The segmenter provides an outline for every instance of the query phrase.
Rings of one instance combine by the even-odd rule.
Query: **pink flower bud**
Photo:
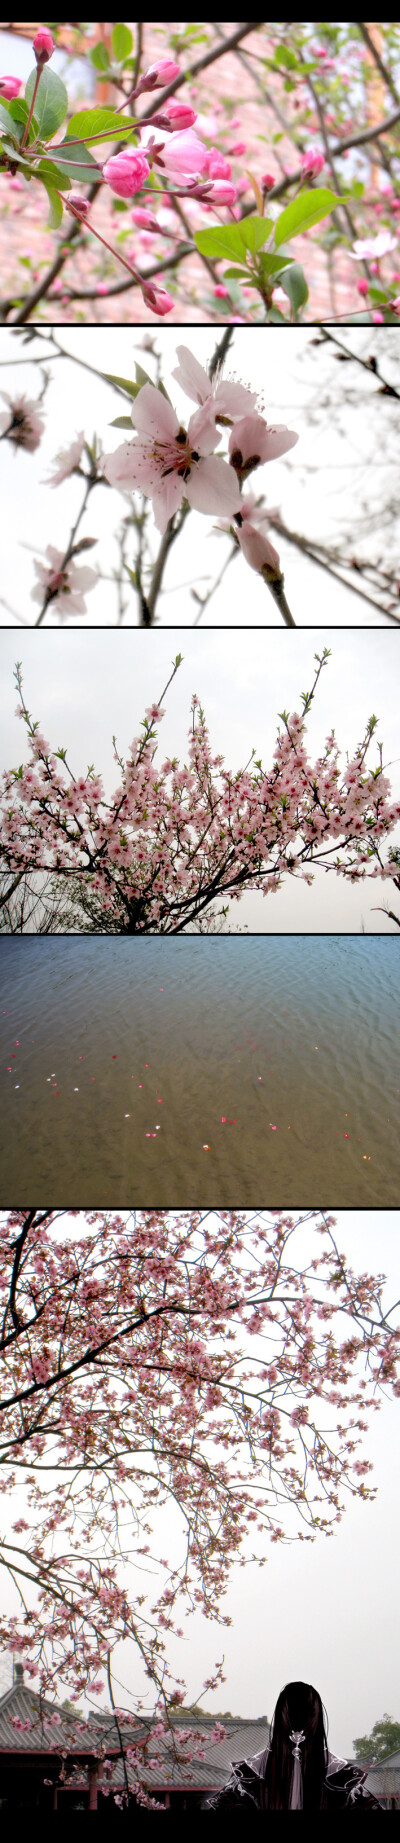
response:
[[[207,165],[205,170],[212,179],[222,179],[231,180],[231,166],[224,156],[217,148],[213,147],[207,152]]]
[[[226,205],[233,205],[237,197],[237,190],[235,186],[227,181],[223,180],[217,180],[213,182],[207,197],[207,203],[215,205],[223,204]]]
[[[304,176],[317,176],[322,169],[325,163],[325,155],[317,148],[310,147],[301,155],[301,163],[302,171]]]
[[[68,203],[81,212],[86,213],[89,209],[89,200],[71,192],[69,195]]]
[[[102,296],[108,295],[108,284],[104,282],[99,282],[96,289],[97,295]]]
[[[240,546],[247,562],[255,570],[260,573],[265,566],[278,574],[280,573],[280,560],[277,552],[270,542],[266,534],[252,525],[247,519],[240,529],[236,528]]]
[[[17,97],[22,86],[22,81],[13,76],[4,75],[4,76],[0,78],[0,92],[6,99],[11,100]]]
[[[161,316],[163,316],[172,310],[174,302],[165,289],[150,286],[142,288],[144,303],[150,307],[153,312]]]
[[[214,296],[218,298],[230,298],[227,290],[221,283],[214,288]]]
[[[43,64],[48,61],[51,57],[55,48],[54,41],[51,33],[47,27],[41,27],[36,34],[33,43],[33,48],[37,61]]]
[[[141,228],[153,231],[158,229],[158,224],[157,219],[154,214],[146,208],[134,208],[131,212],[131,218],[134,223]]]
[[[275,184],[275,180],[274,176],[266,172],[261,178],[261,185],[264,190],[269,190],[273,188]]]
[[[113,191],[122,197],[128,197],[141,188],[150,171],[148,163],[142,152],[126,149],[116,155],[112,155],[103,167],[103,175]]]
[[[378,324],[384,324],[384,316],[380,310],[377,310],[372,313],[372,319],[373,323]]]
[[[366,278],[361,278],[357,283],[357,291],[363,296],[367,296],[369,288],[369,284]]]
[[[169,84],[176,76],[180,74],[180,67],[171,59],[166,58],[159,60],[147,69],[140,82],[140,90],[151,90],[157,87],[163,87]]]
[[[172,126],[177,131],[186,129],[193,126],[197,118],[197,114],[188,104],[169,98],[166,103],[164,113],[168,115]]]

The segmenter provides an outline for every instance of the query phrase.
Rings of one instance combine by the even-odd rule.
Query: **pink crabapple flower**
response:
[[[182,427],[172,406],[153,385],[147,384],[139,391],[131,410],[131,418],[138,437],[132,443],[124,442],[114,453],[103,457],[104,472],[109,483],[124,492],[138,489],[152,498],[155,522],[161,533],[165,531],[169,520],[186,496],[191,508],[204,513],[216,511],[231,513],[240,510],[240,493],[234,473],[227,463],[212,453],[221,437],[219,431],[207,421],[204,427],[204,413],[202,408],[190,418],[187,431]]]
[[[34,567],[39,580],[32,592],[32,598],[41,605],[47,593],[51,591],[53,609],[58,613],[61,620],[66,619],[71,615],[87,613],[83,594],[93,588],[98,580],[96,572],[88,566],[78,567],[72,559],[63,569],[63,554],[49,544],[45,552],[49,560],[49,567],[35,559]]]
[[[158,87],[166,87],[176,76],[180,74],[180,68],[172,59],[164,58],[157,61],[149,67],[142,77],[139,86],[140,90],[149,90]]]
[[[216,180],[212,181],[205,201],[207,205],[222,205],[233,206],[236,202],[238,195],[238,189],[231,183],[226,180]]]
[[[37,61],[41,63],[47,62],[51,57],[54,51],[55,47],[54,41],[51,33],[47,27],[40,27],[35,36],[33,43],[33,48]]]
[[[152,311],[160,316],[164,316],[172,310],[174,303],[172,298],[165,289],[149,284],[146,288],[143,284],[142,290],[144,302]]]
[[[171,127],[177,131],[192,128],[197,119],[197,114],[189,105],[171,97],[167,99],[162,113],[167,114],[171,122]]]
[[[9,406],[9,412],[0,414],[0,432],[7,434],[14,443],[32,453],[39,446],[44,426],[44,419],[43,412],[37,407],[37,403],[22,396],[13,400],[6,392],[1,392],[3,399]]]
[[[316,147],[310,146],[301,156],[301,166],[303,175],[307,177],[317,176],[323,169],[325,162],[325,157],[321,150]]]
[[[162,145],[158,144],[152,152],[152,159],[157,167],[161,167],[168,179],[178,184],[201,178],[205,171],[207,156],[207,149],[190,127],[189,129],[182,132],[174,132],[167,136]],[[144,130],[142,139],[148,134],[149,130]]]
[[[115,155],[111,155],[102,169],[103,177],[118,196],[125,197],[130,197],[135,191],[140,190],[150,171],[149,165],[142,151],[132,151],[126,149]]]
[[[17,97],[22,86],[22,81],[11,75],[4,75],[0,80],[0,93],[6,100],[12,100]]]
[[[356,260],[369,259],[378,259],[396,248],[398,239],[388,231],[382,231],[374,238],[359,239],[355,241],[352,250],[348,252],[351,258]]]
[[[67,450],[60,450],[55,458],[55,463],[58,463],[55,473],[49,477],[46,483],[53,487],[61,483],[79,466],[85,442],[85,436],[82,430]]]

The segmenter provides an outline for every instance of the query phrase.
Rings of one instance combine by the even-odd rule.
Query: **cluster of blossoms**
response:
[[[28,1574],[39,1590],[33,1609],[0,1616],[0,1642],[24,1656],[26,1670],[45,1691],[59,1674],[72,1688],[72,1699],[103,1690],[99,1665],[125,1637],[138,1645],[154,1688],[160,1718],[152,1735],[155,1751],[165,1732],[165,1707],[183,1702],[182,1682],[171,1686],[164,1643],[170,1630],[182,1636],[179,1613],[182,1602],[226,1623],[221,1605],[231,1568],[249,1534],[263,1565],[266,1540],[286,1539],[280,1518],[284,1504],[303,1541],[331,1531],[341,1517],[344,1489],[368,1499],[370,1463],[360,1458],[360,1435],[383,1387],[398,1395],[399,1335],[381,1309],[383,1275],[355,1274],[336,1245],[333,1217],[309,1210],[296,1219],[281,1212],[262,1212],[258,1220],[233,1210],[216,1212],[211,1221],[198,1211],[69,1212],[64,1231],[63,1211],[15,1210],[0,1222],[1,1359],[3,1364],[2,1487],[10,1504],[16,1487],[17,1515],[2,1558],[16,1579]],[[173,1500],[185,1526],[184,1559],[175,1566],[158,1549],[153,1519]],[[22,1467],[27,1467],[28,1522],[19,1515],[18,1494]],[[132,1526],[134,1556],[141,1573],[137,1592],[131,1568],[118,1579],[118,1561],[132,1560]],[[48,1459],[58,1475],[49,1494],[41,1475]],[[131,1761],[140,1781],[140,1757],[131,1742]],[[154,1564],[157,1559],[160,1587],[154,1603]]]
[[[182,425],[168,398],[151,384],[141,387],[130,411],[137,439],[122,444],[114,453],[103,457],[103,469],[109,483],[124,492],[139,489],[152,498],[156,525],[162,533],[185,497],[192,509],[206,513],[214,512],[234,516],[243,512],[241,489],[243,481],[254,468],[285,453],[297,443],[298,435],[283,425],[269,426],[256,409],[257,396],[244,386],[218,377],[212,382],[204,369],[185,346],[178,346],[177,353],[180,362],[173,374],[183,390],[199,406],[190,418],[187,431]],[[228,463],[214,454],[225,428],[229,428]]]
[[[194,695],[187,765],[167,757],[158,768],[156,730],[165,712],[155,703],[147,710],[142,740],[134,737],[126,764],[116,756],[123,776],[110,801],[105,799],[101,778],[92,771],[75,778],[62,751],[55,754],[26,711],[18,667],[17,682],[30,742],[31,763],[4,775],[1,828],[3,865],[12,870],[55,872],[77,880],[83,892],[94,891],[104,912],[108,911],[116,932],[178,932],[201,914],[207,919],[213,898],[222,894],[239,899],[246,889],[277,890],[285,873],[303,876],[311,884],[313,862],[332,867],[354,881],[367,875],[392,877],[394,864],[381,861],[381,846],[400,818],[400,803],[390,800],[390,784],[381,767],[368,769],[365,758],[377,719],[370,719],[362,744],[340,774],[339,752],[333,732],[327,739],[323,754],[312,765],[305,747],[305,720],[326,654],[319,661],[313,689],[304,703],[303,716],[283,713],[271,768],[266,772],[259,761],[242,772],[225,770],[221,755],[212,756],[203,710]]]

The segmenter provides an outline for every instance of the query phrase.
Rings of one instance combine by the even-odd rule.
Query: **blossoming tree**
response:
[[[1,1641],[24,1658],[26,1672],[38,1687],[51,1692],[59,1677],[77,1702],[84,1691],[99,1694],[108,1681],[113,1702],[114,1647],[129,1638],[144,1668],[159,1725],[152,1737],[152,1754],[185,1693],[171,1671],[168,1654],[170,1634],[183,1638],[182,1617],[195,1608],[207,1619],[229,1623],[222,1604],[232,1567],[254,1559],[266,1565],[266,1543],[327,1537],[341,1521],[346,1493],[367,1500],[374,1495],[361,1442],[382,1389],[398,1394],[399,1330],[382,1304],[383,1275],[355,1274],[337,1243],[334,1218],[314,1209],[286,1217],[282,1212],[141,1211],[125,1214],[26,1209],[1,1218],[2,1487],[11,1510],[12,1526],[1,1544],[0,1560],[20,1596],[20,1612],[1,1612]],[[172,1504],[180,1526],[176,1552],[165,1559],[167,1513]],[[145,1782],[145,1763],[127,1749],[127,1775]],[[212,1670],[203,1689],[215,1687],[223,1667]]]
[[[312,884],[314,864],[333,869],[354,881],[370,876],[386,879],[398,874],[398,852],[392,847],[385,861],[382,851],[400,816],[400,802],[393,802],[381,755],[374,769],[366,761],[378,719],[371,717],[356,752],[341,772],[334,730],[327,736],[323,752],[312,765],[305,748],[305,719],[330,652],[317,656],[312,691],[302,694],[303,714],[283,712],[271,768],[266,770],[254,753],[243,771],[225,770],[222,756],[212,754],[203,710],[194,694],[187,763],[180,767],[177,758],[167,758],[157,767],[157,730],[164,714],[162,701],[182,661],[178,654],[161,699],[147,708],[141,739],[135,737],[126,761],[115,752],[122,777],[111,799],[105,798],[102,780],[92,767],[77,777],[68,765],[65,748],[53,751],[29,713],[23,694],[20,666],[15,669],[19,696],[18,712],[27,727],[31,760],[4,775],[1,827],[3,887],[0,900],[6,915],[12,894],[22,877],[38,872],[71,889],[79,904],[74,926],[82,926],[82,910],[96,932],[105,924],[117,933],[178,933],[197,920],[213,921],[216,898],[239,899],[247,889],[260,889],[265,896],[277,889],[285,875],[300,876]]]

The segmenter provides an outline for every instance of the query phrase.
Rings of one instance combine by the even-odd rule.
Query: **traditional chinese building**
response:
[[[228,1716],[224,1719],[225,1739],[216,1743],[212,1738],[216,1718],[184,1712],[173,1723],[187,1738],[174,1743],[174,1737],[153,1741],[154,1721],[119,1721],[119,1728],[108,1711],[98,1711],[86,1721],[33,1691],[25,1682],[23,1665],[16,1663],[14,1684],[0,1699],[0,1810],[31,1809],[42,1810],[104,1809],[113,1797],[123,1798],[127,1789],[122,1748],[132,1748],[143,1763],[141,1775],[149,1797],[168,1808],[182,1809],[201,1808],[204,1798],[227,1782],[232,1759],[259,1751],[268,1744],[269,1727],[265,1717],[255,1721],[236,1720]],[[200,1754],[192,1750],[189,1730],[195,1730]],[[131,1789],[129,1803],[136,1805],[135,1794]],[[130,1770],[130,1782],[134,1785],[134,1773]]]

